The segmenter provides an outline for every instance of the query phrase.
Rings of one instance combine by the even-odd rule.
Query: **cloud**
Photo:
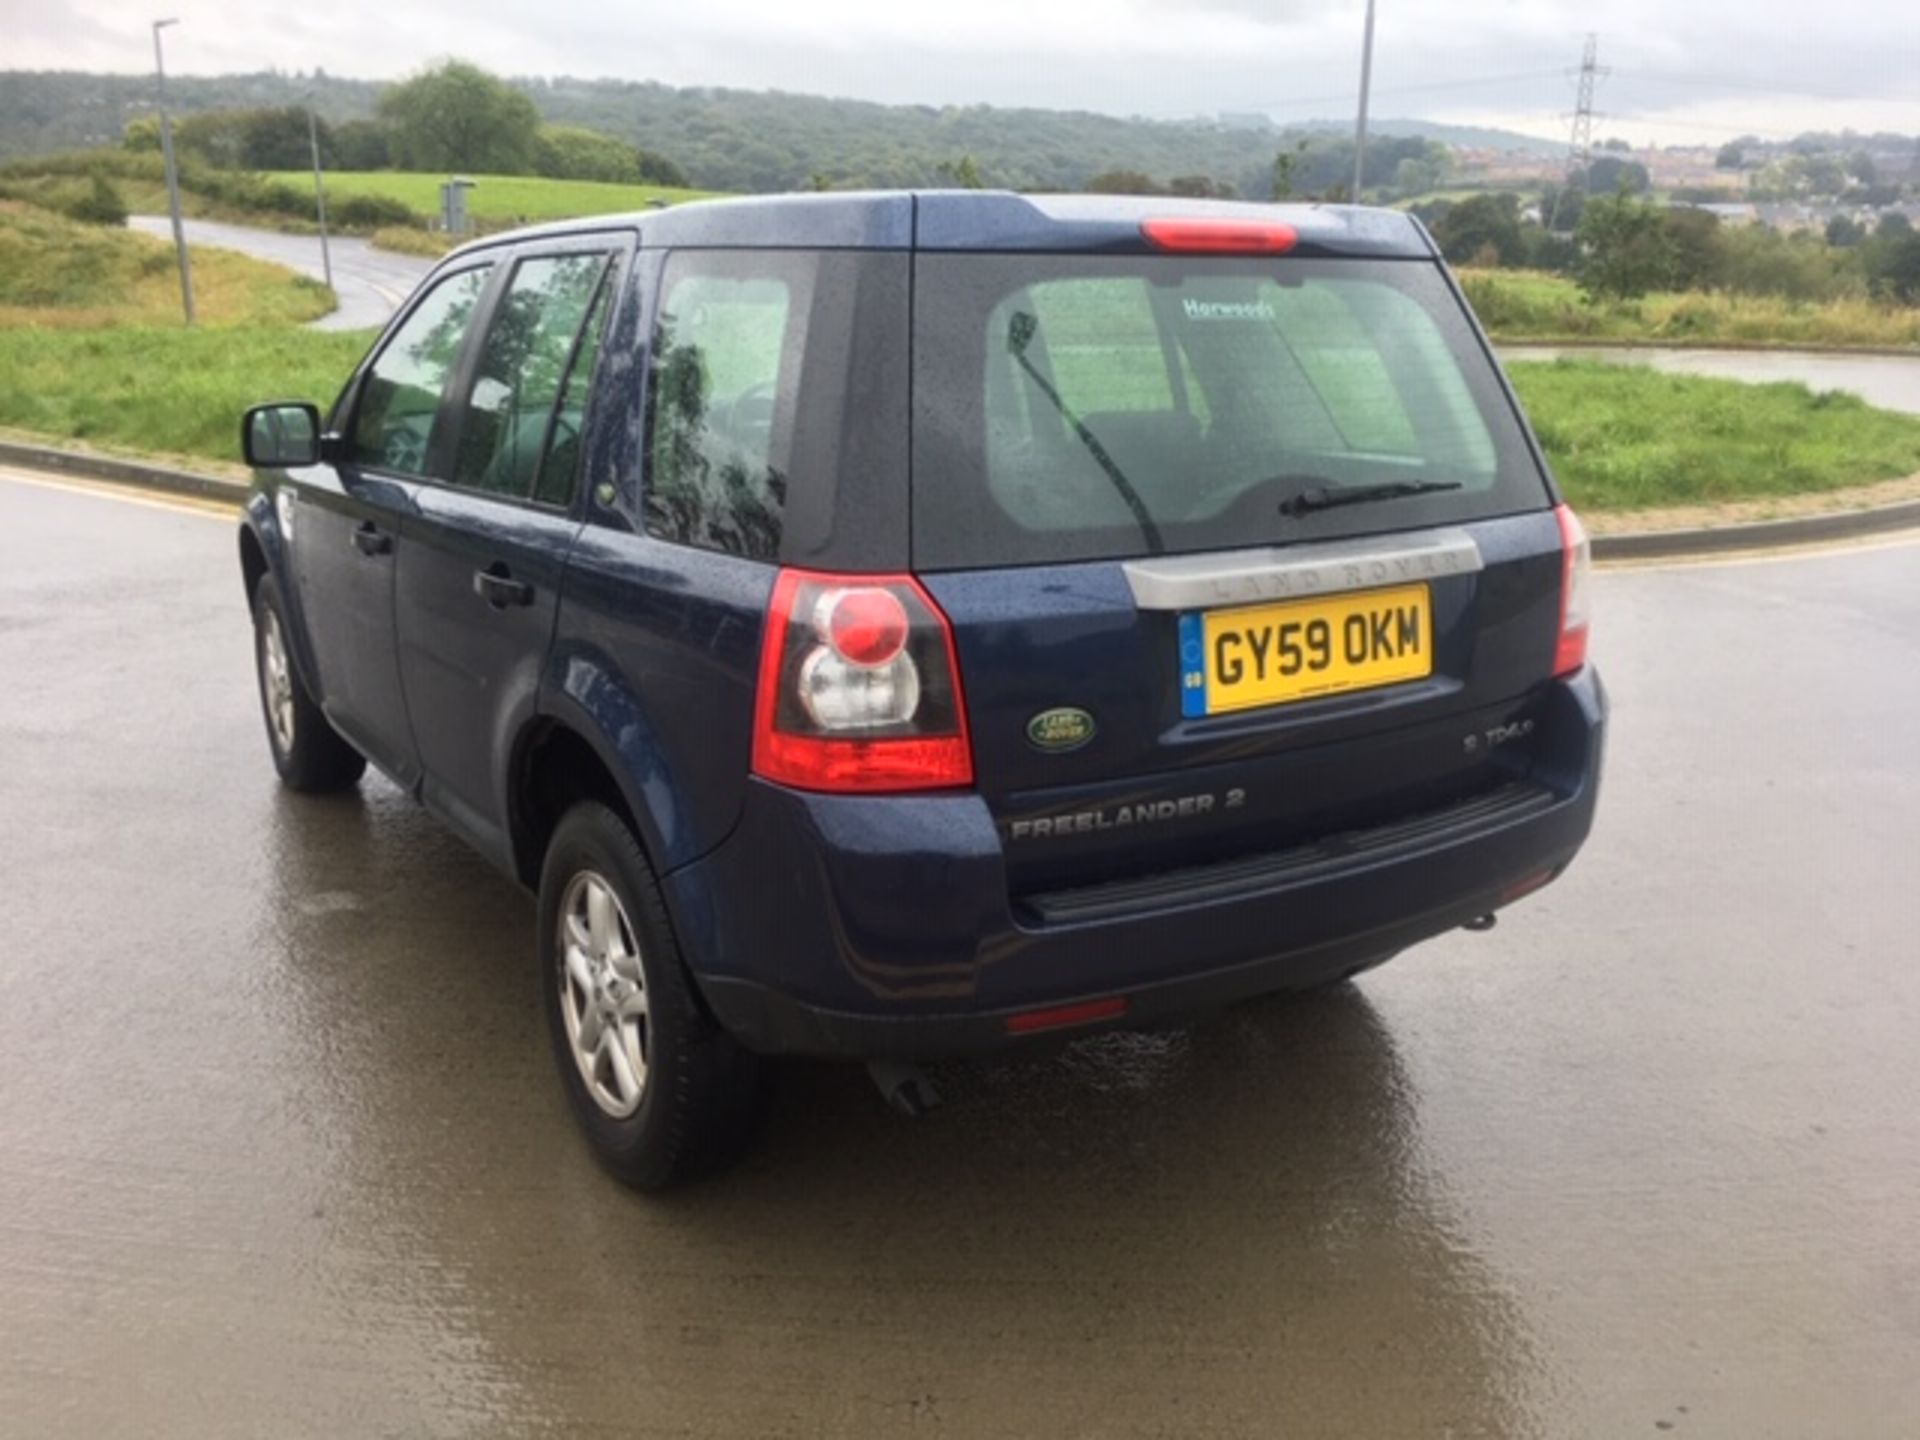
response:
[[[1028,105],[1168,116],[1263,108],[1288,119],[1339,117],[1352,111],[1362,0],[970,0],[958,5],[876,0],[708,0],[692,6],[681,0],[546,0],[534,13],[518,0],[341,0],[316,10],[232,0],[163,0],[183,22],[167,38],[169,68],[197,73],[274,68],[389,78],[453,53],[510,74],[566,74],[828,93],[899,103]],[[1602,129],[1677,142],[1745,129],[1778,132],[1841,123],[1920,131],[1920,108],[1909,79],[1920,59],[1920,33],[1884,0],[1827,0],[1810,42],[1806,6],[1778,0],[1620,0],[1589,6],[1562,0],[1388,0],[1378,21],[1375,111],[1515,124],[1545,134],[1562,130],[1583,31],[1600,31],[1603,62],[1614,67],[1601,89]],[[147,25],[157,0],[0,0],[11,66],[139,71],[151,65]]]

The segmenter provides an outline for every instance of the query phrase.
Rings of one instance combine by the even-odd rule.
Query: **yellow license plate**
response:
[[[1189,717],[1250,709],[1420,679],[1433,672],[1430,588],[1423,584],[1380,589],[1323,598],[1189,614],[1181,616],[1182,710]]]

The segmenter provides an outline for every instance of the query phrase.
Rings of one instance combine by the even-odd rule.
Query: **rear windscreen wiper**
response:
[[[1295,517],[1327,509],[1461,489],[1462,483],[1449,481],[1396,481],[1362,486],[1315,486],[1299,491],[1280,502],[1278,509],[1283,516]]]
[[[1158,525],[1137,490],[1121,470],[1105,447],[1064,400],[1057,389],[1033,363],[1027,352],[1038,330],[1038,319],[1028,312],[1016,312],[1010,319],[1008,341],[1009,352],[1031,381],[1051,403],[1107,477],[1139,527],[1150,552],[1157,555],[1164,553],[1165,547]]]

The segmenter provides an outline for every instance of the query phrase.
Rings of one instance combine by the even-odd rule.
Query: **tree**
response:
[[[1446,210],[1433,227],[1434,238],[1451,264],[1483,263],[1488,259],[1501,266],[1517,266],[1524,260],[1526,249],[1521,227],[1519,197],[1511,193],[1482,193],[1461,200]]]
[[[416,170],[526,173],[532,169],[540,117],[529,97],[472,64],[450,61],[391,88],[381,96],[377,111],[391,129],[390,147],[394,160],[403,168]]]
[[[674,188],[690,188],[691,182],[687,174],[680,165],[666,156],[642,147],[636,147],[635,154],[639,178],[642,183]]]
[[[240,163],[245,167],[258,170],[291,170],[309,167],[312,158],[308,112],[303,105],[240,111],[238,120]],[[325,121],[315,120],[314,125],[324,163],[333,164],[330,128]]]
[[[1858,222],[1846,215],[1835,215],[1829,221],[1825,230],[1827,244],[1839,248],[1851,248],[1860,244],[1865,237],[1865,230]]]
[[[1673,263],[1666,283],[1676,289],[1709,289],[1718,283],[1722,264],[1719,217],[1711,212],[1685,207],[1670,207],[1659,212],[1672,249]]]
[[[1544,189],[1540,205],[1543,222],[1555,233],[1571,233],[1577,230],[1586,202],[1586,194],[1578,184],[1576,176],[1576,183],[1564,186],[1549,186]]]
[[[1148,175],[1139,171],[1123,169],[1104,171],[1088,179],[1082,188],[1086,193],[1136,195],[1153,195],[1165,193],[1164,189]]]
[[[1233,198],[1236,189],[1231,184],[1213,179],[1204,175],[1174,176],[1168,183],[1167,190],[1172,195],[1194,198]]]
[[[1295,174],[1307,150],[1308,142],[1303,139],[1296,143],[1292,150],[1282,150],[1276,154],[1271,166],[1272,188],[1272,198],[1277,201],[1289,199],[1294,194]]]
[[[1584,188],[1589,195],[1612,194],[1624,188],[1631,194],[1644,194],[1652,187],[1648,168],[1640,162],[1621,159],[1613,155],[1602,155],[1591,162],[1584,172]]]
[[[964,154],[956,161],[944,162],[937,167],[940,175],[949,184],[959,189],[977,190],[985,188],[985,183],[978,165],[971,154]]]
[[[1623,191],[1612,196],[1592,198],[1586,205],[1576,234],[1583,253],[1577,278],[1591,297],[1636,298],[1671,283],[1676,267],[1676,248],[1660,209]]]
[[[1715,162],[1716,168],[1724,170],[1738,170],[1743,168],[1745,163],[1745,154],[1743,148],[1736,142],[1730,142],[1719,148]]]
[[[352,120],[334,127],[332,134],[333,146],[333,164],[346,171],[368,171],[388,168],[392,164],[388,131],[380,122],[369,120]]]
[[[535,140],[534,164],[537,174],[553,178],[636,184],[639,180],[638,157],[634,148],[616,139],[582,127],[548,125],[540,128]]]

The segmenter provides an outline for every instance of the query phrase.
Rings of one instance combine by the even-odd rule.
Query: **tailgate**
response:
[[[1143,562],[1110,561],[923,576],[953,626],[972,736],[977,785],[997,819],[1015,894],[1219,861],[1388,824],[1495,789],[1526,774],[1533,757],[1533,708],[1550,671],[1558,628],[1562,545],[1551,511],[1490,521],[1328,543]]]

